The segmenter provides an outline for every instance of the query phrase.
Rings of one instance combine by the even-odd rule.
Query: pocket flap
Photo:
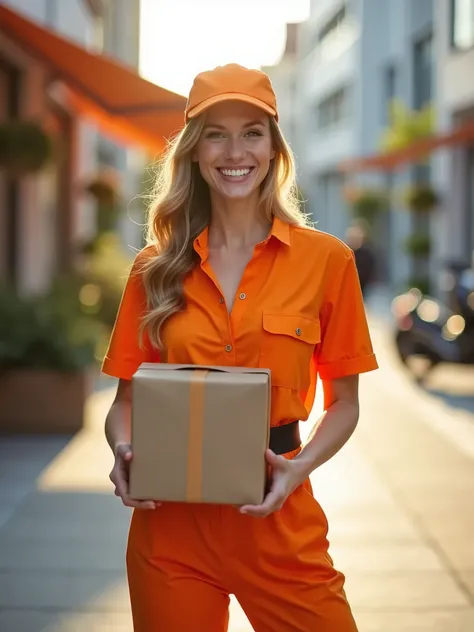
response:
[[[321,335],[320,328],[320,324],[319,320],[312,320],[296,315],[265,313],[263,315],[263,327],[268,333],[286,335],[310,344],[316,344],[320,342]]]

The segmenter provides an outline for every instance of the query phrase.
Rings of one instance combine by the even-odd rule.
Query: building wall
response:
[[[469,260],[474,249],[474,165],[473,148],[459,146],[454,149],[438,152],[434,164],[435,181],[441,194],[442,206],[438,224],[438,252],[440,260],[455,259]],[[474,47],[464,51],[453,49],[451,41],[451,4],[449,0],[436,0],[437,51],[438,65],[437,81],[439,89],[437,95],[437,110],[440,129],[445,131],[460,123],[464,119],[474,120]]]
[[[114,167],[120,172],[120,179],[124,210],[120,222],[119,229],[124,246],[128,249],[140,247],[142,242],[142,203],[137,197],[141,187],[146,164],[146,156],[137,148],[124,147],[110,140],[102,137],[100,141],[102,147],[112,152],[113,156]],[[140,0],[114,0],[109,1],[104,19],[103,45],[105,52],[112,55],[138,71],[139,65],[140,9]]]
[[[347,214],[342,195],[343,180],[337,169],[338,164],[355,152],[355,133],[358,118],[356,49],[358,45],[357,23],[354,18],[355,2],[348,3],[350,17],[345,20],[344,28],[338,31],[338,35],[327,38],[323,43],[319,42],[322,29],[344,5],[343,0],[325,0],[311,3],[311,17],[301,28],[299,47],[299,61],[296,116],[298,123],[296,135],[296,146],[299,159],[301,185],[308,200],[308,207],[318,228],[343,238],[347,222]],[[345,91],[344,114],[337,124],[325,124],[322,112],[341,90]]]
[[[313,211],[320,228],[343,238],[349,217],[341,191],[345,183],[376,186],[401,191],[408,183],[412,173],[391,176],[375,172],[365,173],[345,179],[339,174],[338,165],[345,159],[378,153],[383,132],[388,122],[388,104],[395,96],[413,108],[415,95],[414,58],[415,44],[431,32],[433,19],[433,0],[347,0],[347,25],[343,36],[323,54],[318,43],[318,33],[343,4],[341,0],[320,0],[311,3],[311,17],[302,29],[301,46],[304,51],[300,57],[298,78],[299,111],[301,124],[298,134],[300,153],[303,158],[302,177],[313,200]],[[407,257],[402,255],[401,245],[406,236],[412,229],[410,216],[395,204],[375,228],[375,237],[383,247],[381,253],[385,279],[397,287],[410,273]],[[343,84],[352,86],[349,117],[329,131],[317,131],[316,110],[323,96]],[[431,84],[435,90],[437,78],[434,69]],[[394,82],[389,91],[389,78],[394,76]]]
[[[72,257],[72,245],[88,241],[95,233],[95,206],[93,201],[80,193],[81,185],[96,172],[99,162],[99,149],[102,138],[98,129],[90,120],[79,118],[69,119],[63,111],[53,112],[47,90],[48,70],[19,50],[11,50],[9,56],[21,68],[23,76],[19,116],[24,117],[37,117],[42,120],[52,117],[57,124],[66,126],[57,136],[68,144],[68,160],[53,165],[38,176],[23,178],[19,186],[19,208],[15,220],[18,239],[16,258],[18,265],[17,285],[21,291],[33,292],[46,290],[53,275],[65,266]],[[108,53],[116,56],[134,67],[138,67],[140,1],[115,0],[103,4],[110,11],[101,18],[93,14],[86,0],[7,0],[6,4],[27,17],[56,31],[86,48],[100,50],[104,44]],[[119,180],[123,185],[123,198],[125,208],[136,194],[143,167],[139,152],[127,149],[113,142],[106,140],[114,156],[113,163],[121,173]],[[133,207],[129,207],[120,228],[124,243],[139,247],[141,241],[141,230],[136,221],[139,217],[133,215]],[[0,260],[0,279],[8,276],[10,254],[4,246]],[[6,183],[0,179],[0,200],[6,200]],[[1,233],[7,238],[8,225]],[[7,39],[5,46],[16,47]]]

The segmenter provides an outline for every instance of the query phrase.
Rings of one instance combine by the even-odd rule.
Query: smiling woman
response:
[[[124,293],[103,370],[120,379],[117,395],[106,421],[106,435],[116,457],[111,479],[124,504],[135,508],[128,541],[127,566],[135,632],[196,630],[224,632],[228,626],[229,593],[235,594],[256,632],[357,632],[344,592],[344,576],[334,568],[328,550],[326,516],[312,493],[309,474],[336,454],[353,433],[359,417],[358,374],[378,368],[372,348],[353,252],[335,237],[310,228],[296,200],[293,156],[280,130],[275,96],[268,75],[232,63],[197,75],[188,97],[184,127],[168,150],[149,212],[149,244],[137,256]],[[271,370],[270,448],[263,455],[271,476],[263,503],[238,507],[189,502],[168,503],[159,498],[131,499],[128,484],[131,449],[130,380],[142,362]],[[306,445],[302,448],[298,420],[307,421],[314,401],[318,374],[323,383],[325,411]],[[217,448],[220,454],[236,450],[236,445],[224,444]],[[161,417],[158,406],[155,420],[165,429],[169,420]],[[223,396],[221,413],[224,420],[230,401]],[[239,455],[246,464],[247,449]]]
[[[207,113],[204,129],[193,156],[193,160],[199,164],[200,173],[210,187],[211,199],[215,205],[220,197],[224,199],[247,198],[251,195],[259,197],[259,187],[268,173],[271,160],[275,157],[269,120],[267,116],[261,118],[261,111],[256,106],[236,101],[230,101],[212,106]]]

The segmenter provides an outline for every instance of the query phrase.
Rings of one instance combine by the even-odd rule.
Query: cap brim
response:
[[[271,116],[278,118],[276,110],[264,102],[258,99],[245,94],[237,93],[224,93],[207,99],[188,111],[186,115],[186,120],[194,118],[216,104],[227,101],[238,101],[248,103],[261,109]]]

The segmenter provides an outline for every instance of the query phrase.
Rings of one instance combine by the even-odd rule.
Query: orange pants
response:
[[[218,505],[164,504],[153,511],[135,510],[130,529],[127,556],[127,568],[135,632],[226,632],[228,623],[229,594],[234,594],[241,605],[256,632],[358,632],[343,590],[344,576],[334,568],[328,552],[327,523],[324,513],[313,496],[309,479],[289,497],[281,510],[263,519],[239,514],[235,507]]]

